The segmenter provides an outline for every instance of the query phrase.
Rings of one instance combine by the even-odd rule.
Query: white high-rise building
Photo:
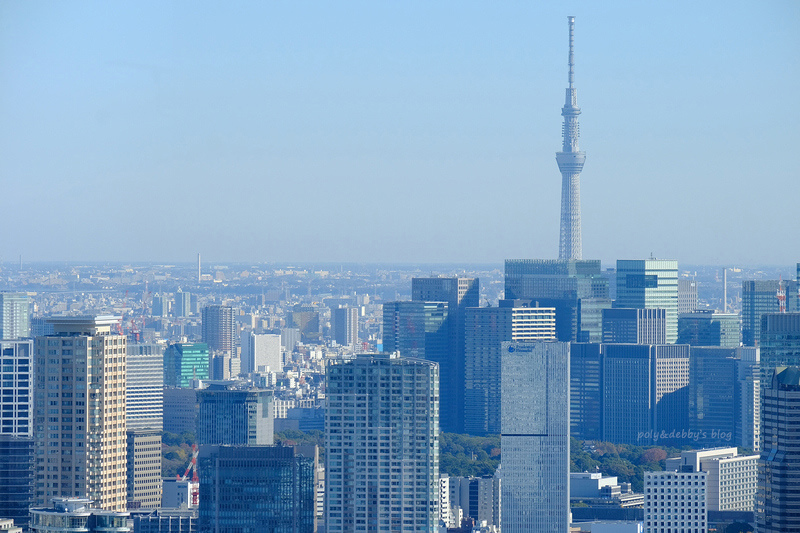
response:
[[[707,473],[694,471],[693,466],[689,466],[683,471],[646,472],[644,482],[645,501],[644,518],[644,533],[678,532],[689,533],[707,533]]]
[[[4,339],[8,340],[30,337],[29,299],[26,293],[10,292],[0,292],[0,340]]]
[[[257,372],[283,372],[283,362],[281,340],[281,335],[273,334],[256,334],[251,331],[244,331],[241,335],[241,345],[242,349],[241,360],[241,373],[246,374]]]
[[[555,342],[503,342],[502,347],[502,423],[501,446],[503,452],[501,482],[502,529],[504,533],[525,533],[533,531],[544,533],[562,533],[569,530],[570,516],[569,481],[570,459],[569,427],[570,421],[569,386],[569,343]]]
[[[326,498],[325,523],[328,533],[367,531],[408,531],[433,533],[437,531],[439,516],[439,367],[435,362],[401,357],[394,354],[360,354],[356,357],[332,359],[327,366],[327,410],[325,420],[326,473]]]
[[[51,319],[55,334],[35,338],[35,371],[36,381],[35,410],[35,438],[37,473],[36,499],[39,505],[46,505],[54,498],[82,497],[93,500],[96,506],[108,511],[126,511],[126,364],[127,354],[126,337],[115,333],[120,317],[116,316],[78,317],[56,317]]]
[[[18,437],[33,437],[33,395],[34,391],[33,374],[33,342],[29,340],[1,340],[0,345],[0,354],[2,366],[2,380],[0,402],[0,432],[4,435],[12,435]]]

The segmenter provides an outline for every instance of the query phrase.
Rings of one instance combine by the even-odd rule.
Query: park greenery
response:
[[[636,446],[597,441],[583,441],[571,438],[570,471],[575,472],[600,472],[608,476],[616,476],[619,482],[630,482],[634,491],[641,492],[643,483],[644,472],[664,470],[666,458],[679,455],[680,449],[658,446]],[[496,435],[482,437],[449,433],[440,433],[440,473],[452,476],[492,476],[501,462],[500,436]],[[191,447],[196,441],[194,434],[188,432],[180,435],[164,432],[162,438],[162,475],[168,479],[183,474],[189,464],[192,452]],[[324,462],[324,433],[317,430],[306,432],[295,430],[288,430],[275,434],[275,443],[286,445],[316,445],[320,447],[320,460]]]

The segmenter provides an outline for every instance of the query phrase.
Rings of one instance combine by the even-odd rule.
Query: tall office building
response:
[[[164,346],[156,344],[128,344],[127,351],[126,414],[127,430],[127,499],[129,508],[160,508],[162,483],[161,468],[161,432],[163,428],[163,360]]]
[[[570,520],[569,480],[570,462],[569,405],[569,367],[570,347],[568,343],[549,342],[527,343],[506,343],[502,344],[502,425],[501,446],[503,451],[502,486],[502,529],[505,533],[540,532],[562,533],[569,530]]]
[[[756,498],[756,530],[760,533],[783,533],[800,531],[800,495],[798,473],[798,464],[800,464],[800,367],[778,367],[774,372],[769,387],[764,389],[761,421],[762,439],[761,454],[758,467],[758,492]]]
[[[603,365],[603,440],[618,443],[645,445],[657,442],[678,443],[689,437],[682,434],[688,429],[687,411],[690,351],[688,345],[633,345],[609,344],[604,346]]]
[[[163,392],[164,432],[174,433],[179,435],[188,432],[196,435],[199,406],[195,389],[183,387],[165,387]]]
[[[578,117],[581,111],[577,104],[577,92],[574,86],[574,17],[569,15],[569,59],[568,63],[569,69],[568,80],[569,86],[566,90],[566,101],[561,113],[564,118],[562,130],[563,137],[562,150],[556,154],[557,163],[562,176],[562,189],[559,252],[559,259],[582,259],[580,192],[580,175],[585,162],[585,152],[579,150],[579,128]]]
[[[151,312],[151,316],[156,317],[165,317],[169,315],[169,309],[170,307],[168,298],[161,294],[155,294],[152,299]]]
[[[738,350],[734,348],[706,347],[691,347],[688,396],[689,418],[689,428],[692,432],[692,444],[704,446],[731,446],[735,444],[737,431],[742,423],[740,403],[742,400],[738,385],[741,362],[741,357]]]
[[[326,370],[328,405],[325,422],[326,471],[326,498],[325,521],[327,533],[352,532],[366,530],[436,532],[438,523],[439,435],[438,389],[439,367],[434,362],[388,354],[360,354],[353,358],[331,359]]]
[[[82,497],[91,499],[101,508],[108,511],[125,511],[126,504],[126,336],[114,334],[121,318],[113,315],[90,317],[56,317],[51,319],[55,334],[35,339],[35,373],[37,388],[35,399],[35,431],[37,474],[36,498],[39,505],[46,504],[54,497]]]
[[[617,260],[617,297],[614,307],[648,309],[665,309],[667,325],[667,343],[675,343],[677,339],[678,297],[678,265],[676,260],[669,260],[647,259],[649,260]]]
[[[271,391],[262,389],[248,388],[244,385],[229,381],[216,381],[209,383],[207,388],[197,391],[199,403],[199,411],[197,427],[197,440],[200,445],[271,445],[274,441],[273,397]]]
[[[603,375],[602,352],[603,345],[598,343],[570,343],[570,435],[581,440],[602,440],[603,406]]]
[[[210,367],[209,350],[206,343],[176,343],[171,345],[165,350],[163,363],[164,367],[164,385],[168,387],[191,387],[193,380],[207,380],[210,376]]]
[[[459,387],[454,378],[458,371],[451,356],[451,337],[449,327],[454,323],[448,320],[449,314],[448,303],[439,301],[402,301],[383,303],[383,351],[388,353],[399,352],[400,356],[424,359],[437,362],[440,369],[440,424],[444,431],[455,432],[459,426],[459,413],[463,411],[463,405],[455,405],[459,398],[463,398],[463,384]]]
[[[678,280],[678,314],[685,313],[692,313],[696,311],[698,306],[698,289],[696,280],[682,278]]]
[[[0,359],[2,374],[0,385],[0,516],[14,519],[17,526],[26,527],[29,519],[28,509],[34,502],[34,475],[35,471],[33,437],[34,419],[33,340],[0,340]]]
[[[603,343],[658,344],[666,344],[666,311],[662,309],[645,309],[614,308],[602,310],[603,330]]]
[[[315,508],[318,453],[316,446],[202,446],[198,463],[200,479],[200,502],[198,531],[205,533],[218,533],[238,531],[297,533],[315,533],[317,529]]]
[[[227,352],[233,354],[236,346],[238,335],[233,308],[225,305],[213,305],[202,308],[202,341],[207,344],[209,351],[214,352]]]
[[[600,260],[573,260],[505,260],[505,298],[512,299],[535,300],[541,307],[555,307],[557,340],[567,342],[602,342],[602,310],[611,307],[608,278],[601,270]]]
[[[733,348],[740,346],[741,334],[741,317],[737,314],[728,314],[718,313],[711,310],[702,310],[689,313],[678,314],[678,344],[689,344],[693,346],[715,346]]]
[[[192,315],[191,304],[192,295],[188,292],[184,292],[179,288],[175,295],[175,304],[174,313],[176,317],[188,317]]]
[[[466,314],[465,357],[464,428],[467,433],[474,435],[500,434],[501,410],[501,343],[505,341],[542,341],[555,340],[555,309],[551,307],[536,307],[535,302],[518,300],[501,300],[499,307],[468,308]]]
[[[778,313],[774,314],[763,314],[761,318],[760,337],[760,358],[761,380],[762,386],[768,386],[771,381],[771,377],[775,368],[783,366],[800,366],[800,313]]]
[[[447,302],[446,328],[449,336],[447,361],[440,360],[440,411],[442,415],[439,421],[443,431],[463,433],[464,429],[465,344],[465,331],[466,309],[480,306],[480,287],[478,278],[446,277],[412,278],[412,301],[421,302]]]
[[[268,370],[272,372],[283,372],[283,360],[281,340],[281,335],[275,334],[257,334],[251,331],[243,331],[241,337],[241,370],[242,374],[247,374],[255,372],[264,372]]]
[[[796,295],[798,290],[798,282],[794,281],[768,280],[750,281],[742,281],[742,343],[746,346],[757,346],[760,340],[761,320],[762,315],[781,312],[777,295],[780,286],[786,293],[786,312],[799,312]]]
[[[25,338],[30,336],[29,300],[26,293],[12,292],[0,292],[0,340],[9,340]]]
[[[355,307],[340,307],[331,310],[331,318],[332,338],[341,346],[355,347],[358,342],[358,316],[359,309]]]

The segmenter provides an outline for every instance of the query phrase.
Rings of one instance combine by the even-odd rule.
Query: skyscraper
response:
[[[235,322],[234,311],[232,307],[223,305],[213,305],[202,308],[202,339],[208,346],[209,351],[227,352],[232,354],[237,340],[237,331]]]
[[[327,393],[328,405],[325,422],[326,471],[326,530],[330,533],[366,531],[395,531],[436,532],[438,523],[439,433],[438,394],[439,366],[434,362],[388,354],[360,354],[353,358],[331,359],[327,367]]]
[[[0,340],[5,339],[7,340],[25,338],[30,336],[29,301],[26,293],[8,292],[0,292]]]
[[[797,307],[798,301],[796,297],[799,282],[792,281],[770,280],[749,280],[742,282],[742,343],[746,346],[758,346],[760,338],[761,318],[764,314],[780,312],[779,301],[777,295],[780,286],[786,293],[786,312],[793,312],[800,311]]]
[[[448,352],[446,361],[440,361],[440,410],[441,414],[440,423],[443,431],[463,433],[464,423],[465,343],[465,330],[466,308],[479,307],[480,303],[479,278],[446,277],[412,278],[412,300],[419,302],[447,302],[446,326],[448,338]]]
[[[579,150],[578,142],[580,133],[578,119],[581,111],[577,104],[577,94],[574,84],[574,16],[569,16],[569,67],[568,80],[569,86],[566,90],[566,100],[561,112],[564,119],[562,130],[563,140],[562,151],[556,154],[557,163],[562,176],[561,216],[560,225],[559,259],[582,259],[581,222],[580,197],[580,176],[585,160],[585,153]]]
[[[332,336],[335,341],[341,346],[355,347],[358,341],[358,308],[354,307],[340,307],[331,310],[331,318]]]
[[[506,533],[540,532],[561,533],[569,530],[570,518],[569,479],[570,461],[569,406],[569,343],[549,342],[525,343],[513,343],[503,342],[502,347],[502,424],[501,447],[503,451],[502,480],[502,530]]]
[[[35,338],[35,373],[37,386],[35,400],[35,439],[37,470],[37,483],[36,498],[39,505],[48,504],[53,497],[80,497],[92,499],[98,507],[108,511],[125,511],[126,504],[126,337],[113,333],[120,320],[117,316],[52,317],[55,335]]]
[[[800,495],[797,465],[800,464],[800,385],[800,367],[780,367],[774,370],[769,387],[765,388],[763,396],[761,433],[762,437],[761,455],[758,468],[758,492],[756,498],[756,529],[759,533],[800,532]]]
[[[718,313],[711,310],[698,310],[691,313],[678,314],[678,344],[689,344],[693,346],[716,346],[734,348],[740,345],[741,335],[740,331],[741,319],[738,314],[728,314]]]
[[[761,383],[764,388],[771,384],[771,377],[775,368],[785,366],[800,366],[800,313],[773,313],[761,315],[760,340],[760,355]]]
[[[200,445],[272,445],[274,440],[273,398],[270,390],[250,388],[241,388],[234,382],[216,381],[209,383],[208,387],[197,392],[199,403],[199,411],[197,427],[197,440]]]
[[[664,344],[666,340],[666,311],[662,309],[647,309],[614,308],[602,310],[603,330],[603,343]]]
[[[176,343],[169,346],[164,353],[164,385],[170,387],[191,387],[193,379],[205,380],[210,378],[210,364],[208,346],[204,343]]]
[[[500,432],[501,414],[501,343],[505,341],[522,341],[555,340],[555,309],[551,307],[538,307],[535,302],[520,300],[500,300],[500,307],[490,307],[468,308],[466,316],[465,356],[465,417],[464,424],[465,432],[474,435],[496,434]]]
[[[283,362],[281,342],[281,336],[277,334],[257,334],[250,331],[243,331],[241,337],[241,370],[242,374],[247,374],[255,372],[264,372],[268,369],[272,372],[279,372],[283,371]]]
[[[675,442],[682,440],[682,432],[688,428],[688,393],[690,350],[688,345],[650,345],[608,344],[603,347],[603,440],[618,443],[642,445],[665,441]]]
[[[609,279],[602,273],[600,260],[535,260],[505,260],[505,299],[536,300],[541,307],[555,307],[556,330],[557,340],[565,342],[602,342],[602,310],[612,306],[609,294]]]
[[[598,343],[570,343],[570,433],[573,437],[583,440],[602,440],[603,404],[603,374],[602,353],[603,345]]]
[[[314,533],[316,529],[315,498],[318,453],[317,446],[202,446],[199,460],[200,488],[199,531],[206,533],[237,531],[299,533]]]
[[[677,339],[678,297],[678,262],[673,260],[646,259],[648,260],[617,260],[617,298],[613,306],[623,308],[656,309],[666,309],[666,343],[675,343]]]
[[[27,527],[29,519],[28,509],[34,502],[35,465],[34,460],[34,407],[33,342],[29,340],[0,340],[0,356],[2,364],[2,378],[0,388],[0,516],[14,519],[17,526]]]

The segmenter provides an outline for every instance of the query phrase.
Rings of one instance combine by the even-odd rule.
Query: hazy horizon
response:
[[[72,3],[6,1],[0,4],[0,167],[5,201],[2,261],[38,261],[191,262],[199,251],[211,262],[315,262],[345,263],[494,264],[508,258],[557,258],[561,179],[554,156],[561,146],[561,110],[567,78],[567,15],[575,15],[575,83],[582,112],[580,146],[588,154],[581,181],[583,256],[611,264],[618,258],[666,257],[701,265],[793,265],[800,259],[791,224],[800,194],[800,180],[786,163],[800,143],[800,111],[790,97],[800,93],[800,3],[778,0],[757,3],[681,2],[662,4],[575,1],[559,4],[453,2],[339,3],[80,2]]]

